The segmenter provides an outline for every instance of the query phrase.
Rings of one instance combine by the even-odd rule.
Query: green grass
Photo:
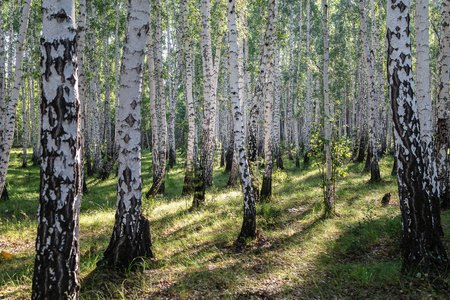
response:
[[[194,212],[189,212],[192,198],[180,196],[184,178],[183,160],[179,159],[177,167],[168,171],[165,179],[166,193],[153,199],[143,199],[143,213],[150,220],[155,259],[144,263],[142,272],[127,272],[122,276],[95,268],[108,244],[113,225],[116,199],[116,179],[113,175],[109,180],[102,182],[94,178],[87,178],[89,192],[83,196],[80,219],[82,299],[254,299],[263,298],[286,299],[383,299],[404,298],[445,298],[446,287],[435,284],[426,278],[407,278],[400,274],[401,263],[399,243],[401,226],[395,177],[390,176],[393,161],[390,156],[379,160],[383,181],[375,184],[368,184],[370,174],[362,172],[363,165],[349,162],[345,166],[348,177],[338,179],[336,187],[336,209],[341,217],[323,220],[322,192],[318,170],[311,167],[298,170],[291,161],[285,160],[285,170],[275,170],[273,175],[274,195],[270,203],[257,204],[257,227],[260,235],[242,251],[237,251],[232,245],[239,233],[242,222],[243,205],[240,189],[224,187],[229,175],[216,165],[214,175],[214,186],[208,189],[205,206]],[[30,297],[34,257],[34,243],[36,232],[36,214],[38,203],[39,167],[21,168],[20,149],[14,149],[8,173],[7,187],[11,198],[8,202],[0,202],[0,250],[15,255],[12,259],[0,261],[0,299],[26,299]],[[142,166],[144,193],[151,186],[151,155],[144,151]],[[381,207],[381,197],[388,192],[392,192],[391,205]],[[450,221],[449,211],[442,214],[444,231],[448,232]],[[448,250],[449,240],[446,235],[445,240]]]

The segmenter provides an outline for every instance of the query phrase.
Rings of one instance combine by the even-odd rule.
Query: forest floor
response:
[[[180,159],[176,168],[168,171],[165,181],[166,193],[153,199],[143,201],[143,213],[150,220],[155,259],[144,263],[140,272],[128,271],[121,275],[95,268],[108,244],[114,221],[116,197],[116,178],[112,175],[107,182],[88,177],[87,182],[89,192],[83,196],[80,219],[81,260],[80,267],[82,282],[80,299],[396,299],[443,299],[447,297],[447,278],[433,280],[421,274],[411,277],[401,276],[400,238],[401,224],[396,182],[396,178],[390,175],[394,158],[387,156],[380,160],[382,182],[369,184],[370,173],[363,171],[363,164],[349,162],[345,165],[346,177],[338,179],[336,185],[336,210],[341,216],[323,220],[321,177],[317,168],[312,167],[297,169],[292,161],[284,159],[285,169],[275,171],[273,177],[273,198],[268,204],[257,203],[257,218],[258,238],[252,241],[243,249],[236,249],[233,244],[240,231],[243,208],[241,192],[238,187],[226,188],[229,174],[217,165],[214,174],[214,186],[208,189],[205,207],[190,213],[191,198],[180,196],[184,179],[183,164]],[[0,203],[0,299],[30,299],[34,259],[34,248],[37,228],[36,215],[38,205],[39,167],[21,168],[20,149],[14,149],[8,173],[7,187],[10,197],[9,201]],[[151,186],[151,156],[148,151],[143,153],[142,173],[145,191]],[[446,247],[450,250],[450,211],[443,211],[442,216]],[[392,195],[389,205],[381,206],[381,198],[389,191]]]

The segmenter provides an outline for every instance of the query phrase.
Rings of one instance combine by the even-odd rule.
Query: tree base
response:
[[[199,208],[205,201],[206,184],[203,178],[203,172],[199,171],[194,182],[194,194],[192,206],[189,210],[193,210]]]
[[[278,169],[283,170],[284,170],[283,160],[281,154],[282,153],[278,153],[276,156],[276,165]]]
[[[183,196],[191,195],[193,191],[193,178],[192,173],[188,172],[186,172],[185,176],[183,189],[182,193],[182,197]]]
[[[5,185],[2,192],[0,197],[0,201],[7,201],[9,200],[9,196],[7,190],[6,185]]]
[[[176,164],[176,154],[173,148],[171,148],[169,149],[168,160],[168,165],[170,169],[174,168],[174,167]]]
[[[271,200],[272,194],[272,177],[270,176],[264,176],[261,188],[261,196],[260,198],[261,202],[266,202]]]
[[[304,166],[309,166],[309,164],[310,158],[309,153],[305,153],[303,161]]]
[[[112,157],[107,160],[99,170],[97,178],[103,181],[108,179],[111,173],[118,158],[119,153],[117,150],[112,156]]]
[[[141,215],[137,228],[137,232],[132,240],[126,235],[119,236],[118,232],[113,232],[110,243],[104,254],[103,259],[96,264],[99,266],[106,265],[113,269],[119,270],[136,269],[145,258],[153,258],[152,246],[150,230],[150,224],[148,220]],[[116,225],[114,229],[116,230]]]

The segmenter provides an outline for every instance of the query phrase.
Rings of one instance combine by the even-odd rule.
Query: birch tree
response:
[[[240,107],[239,95],[238,62],[237,36],[235,0],[228,1],[229,50],[230,78],[231,105],[234,123],[234,130],[235,151],[237,152],[239,171],[244,202],[244,213],[243,224],[238,239],[241,242],[248,238],[254,238],[256,233],[256,215],[255,200],[251,180],[249,167],[244,146],[244,128],[242,114]]]
[[[332,109],[330,112],[329,89],[328,75],[329,61],[328,20],[328,5],[327,0],[322,0],[323,18],[324,53],[323,79],[324,115],[324,134],[325,142],[324,147],[326,163],[325,186],[325,216],[331,216],[335,214],[335,207],[332,180],[332,166],[331,147],[332,143],[331,138],[332,130],[330,122],[332,118]]]
[[[42,84],[42,152],[40,195],[38,213],[38,224],[36,244],[36,253],[32,289],[32,299],[78,299],[80,286],[79,271],[79,209],[82,195],[81,160],[81,109],[78,95],[76,46],[75,5],[74,1],[42,0],[43,22],[43,31],[41,39],[41,50],[42,62],[41,66]]]
[[[437,120],[436,135],[435,139],[436,143],[436,153],[437,177],[439,184],[439,191],[443,209],[444,208],[448,208],[450,203],[450,197],[448,189],[448,171],[447,166],[448,156],[447,152],[448,148],[448,110],[449,88],[450,49],[450,2],[446,0],[442,2],[442,10],[441,25],[442,27],[440,49],[439,82],[439,92],[436,110],[437,110]]]
[[[405,272],[421,272],[428,273],[447,265],[448,261],[447,254],[440,236],[441,228],[438,203],[433,195],[429,178],[424,173],[423,152],[420,133],[420,125],[418,114],[417,102],[414,92],[414,81],[412,75],[411,43],[409,22],[410,18],[410,5],[409,0],[398,1],[394,0],[388,0],[386,24],[387,30],[387,70],[391,103],[393,113],[395,144],[395,155],[397,159],[397,170],[398,192],[400,202],[402,226],[401,246],[403,263],[401,268]]]
[[[193,65],[191,47],[191,40],[190,35],[191,33],[189,23],[189,4],[188,0],[182,0],[180,8],[183,22],[183,39],[185,62],[186,86],[184,93],[186,98],[186,106],[188,118],[188,131],[186,167],[186,171],[183,189],[183,194],[191,194],[193,187],[194,165],[194,159],[195,133],[196,129],[194,104],[193,95]]]
[[[369,128],[369,149],[371,176],[370,182],[374,182],[379,181],[381,177],[378,162],[376,143],[376,121],[375,121],[378,102],[376,90],[375,77],[375,69],[373,49],[369,50],[367,38],[367,27],[364,0],[359,0],[360,24],[361,42],[363,58],[366,64],[367,77],[370,90],[370,105]]]
[[[420,125],[420,137],[423,151],[424,171],[427,177],[429,177],[432,188],[432,193],[438,193],[436,167],[435,148],[433,138],[433,130],[432,109],[431,96],[430,79],[429,40],[429,6],[427,0],[416,0],[416,12],[414,20],[415,24],[416,40],[416,56],[417,54],[416,70],[415,91],[417,99],[417,106]]]
[[[265,166],[262,185],[261,188],[261,199],[266,200],[270,199],[272,194],[272,170],[273,166],[272,149],[272,125],[273,102],[274,80],[274,55],[275,37],[277,17],[277,0],[270,0],[269,2],[267,19],[268,18],[265,36],[265,45],[267,46],[267,50],[264,54],[268,63],[267,66],[265,93],[264,130],[265,131],[264,138],[264,144]]]
[[[0,137],[3,137],[0,141],[0,196],[2,193],[5,185],[11,149],[13,143],[16,113],[16,108],[23,79],[23,55],[25,43],[25,39],[27,31],[32,0],[24,0],[23,4],[22,15],[20,22],[18,39],[15,56],[16,57],[14,79],[9,101],[5,102],[5,108],[3,119],[3,123],[0,129]],[[8,74],[10,77],[11,73]]]
[[[126,37],[124,42],[121,71],[121,84],[119,98],[118,140],[119,154],[117,165],[118,174],[117,207],[113,232],[108,247],[104,253],[103,261],[113,268],[124,269],[137,262],[143,257],[153,257],[150,232],[149,221],[142,214],[141,141],[141,134],[140,130],[141,120],[141,102],[142,74],[144,59],[144,53],[149,25],[150,4],[148,0],[129,0],[127,6],[128,14],[126,28]]]

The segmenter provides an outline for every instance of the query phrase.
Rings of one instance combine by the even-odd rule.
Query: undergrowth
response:
[[[273,172],[273,197],[269,203],[257,203],[257,219],[258,237],[241,250],[233,246],[242,224],[243,205],[240,188],[225,187],[229,174],[216,165],[213,186],[208,189],[205,205],[200,209],[190,213],[191,197],[181,197],[184,176],[183,161],[179,160],[175,168],[168,171],[165,179],[166,193],[151,199],[143,199],[143,213],[150,220],[155,259],[144,262],[139,272],[129,271],[119,274],[100,269],[96,266],[108,244],[113,227],[116,198],[116,177],[103,181],[87,177],[88,193],[83,196],[80,220],[80,272],[82,280],[81,299],[255,299],[259,298],[278,299],[383,299],[404,298],[445,298],[447,287],[426,278],[408,278],[401,275],[400,241],[401,221],[395,177],[390,176],[393,161],[392,157],[384,157],[379,161],[383,181],[369,185],[370,174],[362,171],[364,165],[347,162],[344,166],[347,176],[336,180],[336,210],[341,216],[330,219],[323,219],[321,180],[318,170],[312,167],[296,168],[294,162],[285,159],[285,169]],[[39,183],[39,167],[21,168],[18,149],[14,149],[8,173],[7,185],[10,201],[0,202],[0,251],[14,255],[11,259],[0,259],[0,299],[26,299],[30,297],[33,270]],[[151,186],[151,161],[149,152],[143,152],[142,173],[144,192]],[[442,218],[444,231],[449,232],[449,212],[443,211]],[[388,192],[393,195],[388,206],[381,206],[381,198]],[[448,249],[449,241],[446,235],[444,240]]]

